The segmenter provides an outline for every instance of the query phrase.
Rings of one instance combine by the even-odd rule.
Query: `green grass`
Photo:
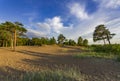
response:
[[[32,72],[30,72],[24,75],[21,81],[83,81],[83,77],[78,71],[74,70],[66,70],[68,71],[60,70],[56,70],[54,71],[50,70],[46,70],[46,71]]]
[[[84,52],[79,54],[73,55],[73,57],[78,58],[84,59],[85,58],[102,58],[111,59],[115,58],[115,55],[106,53],[102,53],[92,52]]]

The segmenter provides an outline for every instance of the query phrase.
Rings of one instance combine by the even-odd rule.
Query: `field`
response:
[[[98,58],[94,57],[84,58],[76,58],[77,56],[75,55],[80,54],[84,54],[82,53],[86,52],[82,47],[72,46],[67,46],[61,47],[56,45],[48,46],[50,45],[46,45],[44,46],[20,46],[16,48],[16,52],[12,52],[10,48],[0,48],[0,81],[11,81],[20,80],[22,76],[23,76],[27,73],[45,71],[53,71],[64,70],[62,71],[70,70],[71,72],[71,69],[76,71],[76,72],[81,74],[81,76],[75,76],[80,77],[84,79],[79,81],[120,81],[120,62],[118,62],[115,60],[111,58]],[[78,81],[76,80],[70,80],[73,81]],[[64,80],[67,81],[71,81],[69,80]],[[28,81],[27,79],[26,81]],[[38,81],[37,79],[36,81]]]

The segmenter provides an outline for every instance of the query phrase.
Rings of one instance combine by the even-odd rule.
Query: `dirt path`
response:
[[[27,71],[35,71],[48,68],[51,69],[56,69],[61,68],[59,69],[71,68],[75,68],[79,69],[81,73],[85,75],[87,79],[85,80],[88,81],[120,81],[120,63],[116,62],[112,60],[102,59],[91,58],[81,59],[77,59],[72,56],[73,54],[80,53],[82,52],[79,47],[61,47],[63,48],[56,46],[43,46],[41,47],[17,47],[17,48],[16,52],[11,52],[10,49],[6,48],[0,48],[0,75],[3,75],[1,76],[0,77],[1,79],[6,76],[9,75],[19,75]]]

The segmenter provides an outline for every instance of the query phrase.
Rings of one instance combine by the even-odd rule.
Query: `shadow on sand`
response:
[[[5,80],[9,81],[16,80],[17,81],[20,77],[22,75],[26,72],[25,71],[19,70],[6,66],[4,67],[0,67],[0,81],[7,81]]]

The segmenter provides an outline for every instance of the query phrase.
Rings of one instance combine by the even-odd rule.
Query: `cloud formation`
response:
[[[30,32],[34,35],[30,37],[37,37],[46,36],[50,36],[50,33],[52,37],[52,33],[55,34],[59,34],[64,32],[68,30],[74,28],[71,26],[64,26],[64,22],[63,24],[61,17],[57,16],[54,17],[50,19],[50,18],[45,19],[45,21],[43,22],[39,22],[34,24],[34,29],[32,29],[28,28],[28,32],[27,35],[31,35]]]
[[[80,19],[85,20],[83,19],[88,19],[89,16],[88,15],[86,11],[85,10],[85,6],[78,3],[73,3],[75,4],[69,4],[69,6],[68,6],[70,10],[70,13]]]
[[[109,8],[114,8],[112,9],[119,8],[120,6],[120,0],[93,0],[95,1],[99,3],[100,3],[100,7]]]
[[[89,14],[87,13],[87,9],[85,8],[86,4],[82,4],[82,5],[79,3],[75,3],[77,2],[67,4],[66,10],[67,9],[68,9],[70,13],[68,13],[68,15],[73,17],[72,19],[73,21],[77,19],[77,22],[72,22],[71,25],[67,25],[67,27],[64,22],[60,16],[55,16],[52,18],[47,18],[42,22],[40,22],[34,23],[34,29],[29,29],[28,35],[30,35],[30,34],[38,37],[43,36],[56,36],[61,33],[65,35],[67,38],[71,38],[77,40],[78,37],[81,36],[84,38],[88,39],[91,44],[93,43],[92,39],[92,35],[94,30],[96,26],[100,24],[104,24],[109,28],[111,32],[116,33],[116,35],[114,39],[113,38],[112,43],[120,43],[118,40],[120,40],[119,33],[120,35],[120,30],[119,32],[120,26],[120,11],[115,9],[120,8],[120,0],[94,0],[94,1],[99,3],[98,8],[95,13]]]

